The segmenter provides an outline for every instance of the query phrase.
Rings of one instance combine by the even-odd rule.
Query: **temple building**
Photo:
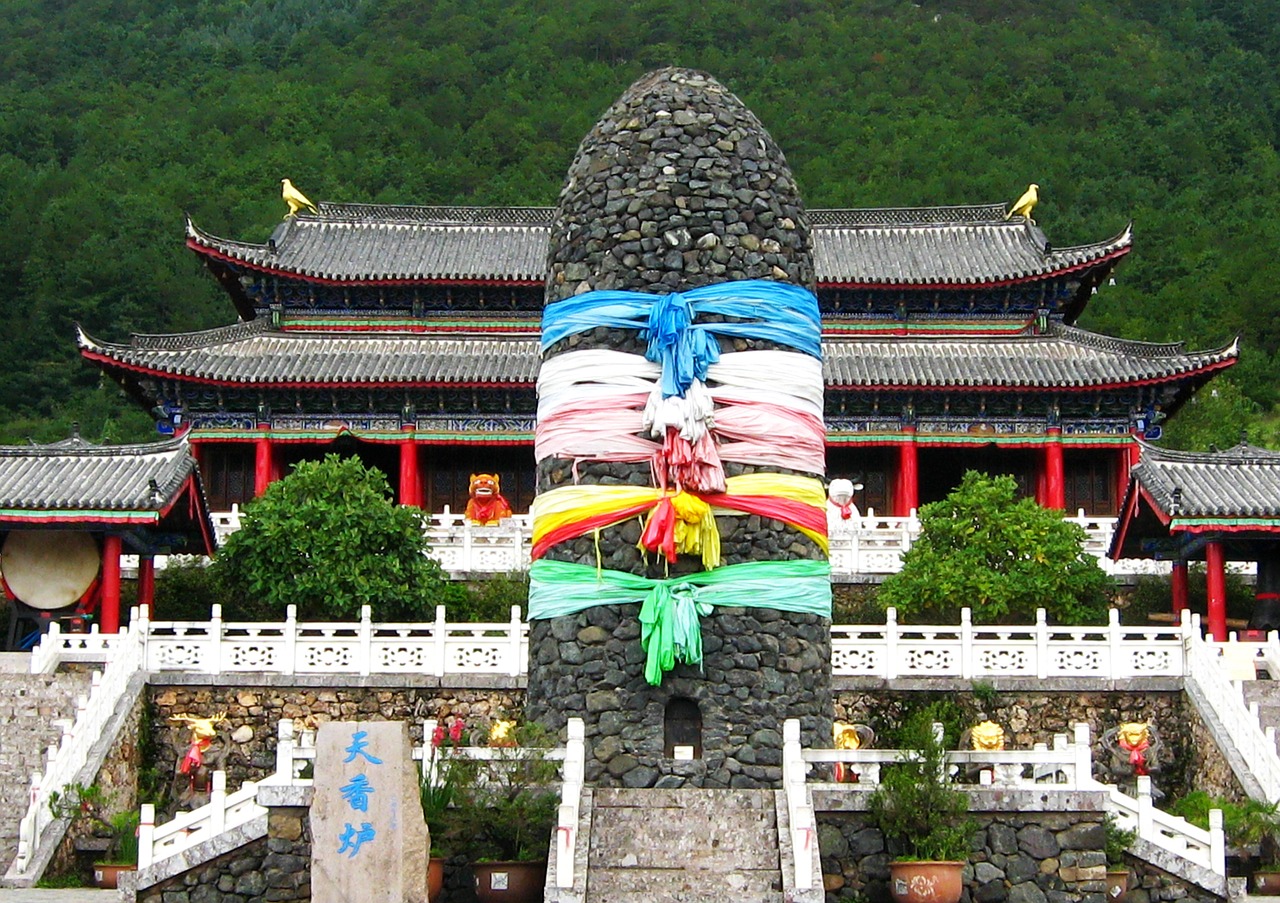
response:
[[[318,214],[288,217],[264,245],[217,238],[188,220],[185,241],[225,289],[240,321],[224,328],[177,335],[135,335],[128,343],[109,343],[80,332],[80,352],[156,415],[161,434],[184,430],[199,461],[212,510],[224,510],[253,497],[296,462],[334,451],[353,453],[387,473],[401,503],[462,511],[471,472],[496,472],[515,511],[527,511],[535,490],[533,443],[539,320],[544,300],[551,208],[414,207],[321,203]],[[1092,296],[1133,247],[1130,227],[1092,244],[1056,249],[1034,222],[994,204],[962,207],[809,210],[817,291],[822,316],[828,477],[851,477],[861,485],[856,500],[861,509],[901,516],[946,494],[969,468],[1008,473],[1045,506],[1115,516],[1142,436],[1239,355],[1236,342],[1206,351],[1106,337],[1074,326]],[[656,234],[641,212],[618,252],[664,258],[688,253],[686,235]],[[762,244],[757,251],[765,261],[777,250]]]

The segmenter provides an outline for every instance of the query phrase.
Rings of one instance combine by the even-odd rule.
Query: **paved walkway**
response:
[[[88,888],[54,889],[24,889],[0,888],[0,903],[112,903],[119,900],[119,891]]]

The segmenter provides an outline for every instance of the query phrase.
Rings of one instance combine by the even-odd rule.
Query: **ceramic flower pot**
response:
[[[119,873],[124,872],[135,871],[137,866],[132,864],[122,865],[98,863],[93,865],[94,875],[94,883],[96,887],[107,889],[116,889]]]
[[[545,860],[532,862],[506,861],[479,862],[472,865],[476,886],[476,896],[478,903],[534,903],[543,899],[547,864]]]
[[[962,874],[964,863],[959,861],[898,861],[890,863],[890,891],[896,903],[958,903],[963,890]]]
[[[428,872],[428,901],[436,901],[443,887],[445,858],[441,857],[430,857]]]
[[[1106,874],[1107,885],[1106,894],[1109,903],[1122,903],[1127,898],[1129,874],[1127,869],[1109,869]]]
[[[1253,893],[1260,895],[1280,895],[1280,871],[1266,869],[1257,871],[1253,875]]]

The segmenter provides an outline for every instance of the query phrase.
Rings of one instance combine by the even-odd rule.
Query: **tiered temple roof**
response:
[[[1140,462],[1133,467],[1111,553],[1116,558],[1198,558],[1202,534],[1221,534],[1227,537],[1226,547],[1229,557],[1255,561],[1260,548],[1274,548],[1280,533],[1280,453],[1242,443],[1229,450],[1205,452],[1176,451],[1142,443]]]

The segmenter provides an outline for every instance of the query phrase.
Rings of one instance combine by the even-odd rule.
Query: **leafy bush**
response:
[[[463,587],[449,582],[439,564],[429,558],[420,510],[395,505],[385,475],[355,459],[330,455],[321,461],[299,463],[290,475],[270,485],[263,495],[245,506],[241,528],[230,536],[214,563],[230,591],[240,596],[243,614],[260,619],[281,619],[288,604],[296,605],[299,619],[357,618],[362,605],[371,605],[374,620],[419,620],[430,618],[434,604],[457,605],[466,597]]]
[[[1084,531],[1077,525],[1063,520],[1062,513],[1044,508],[1028,498],[1019,499],[1014,478],[968,471],[957,488],[944,499],[920,508],[921,536],[904,556],[902,570],[884,581],[876,598],[883,607],[895,606],[903,620],[956,622],[962,607],[971,607],[975,623],[1030,622],[1042,606],[1055,623],[1094,623],[1105,620],[1112,583],[1093,557],[1083,550]]]
[[[1209,828],[1209,811],[1214,808],[1222,809],[1224,833],[1228,844],[1243,858],[1248,858],[1257,852],[1262,863],[1272,865],[1280,861],[1280,803],[1268,803],[1251,799],[1240,801],[1212,796],[1203,791],[1194,791],[1175,801],[1168,807],[1168,811],[1205,830]]]
[[[447,615],[450,621],[489,622],[503,623],[509,620],[512,605],[519,606],[523,612],[527,606],[529,587],[527,574],[521,573],[497,574],[489,579],[476,582],[467,588],[466,598],[458,602],[448,610]]]
[[[1112,814],[1106,813],[1103,823],[1105,835],[1105,852],[1107,864],[1111,866],[1121,866],[1124,861],[1124,855],[1137,838],[1137,830],[1120,828]]]
[[[473,738],[473,745],[489,745],[495,757],[485,761],[454,756],[449,765],[451,806],[443,812],[439,844],[451,852],[466,851],[472,860],[536,860],[545,858],[557,814],[559,765],[545,754],[553,745],[551,733],[535,722],[520,723],[495,721],[486,736]]]

